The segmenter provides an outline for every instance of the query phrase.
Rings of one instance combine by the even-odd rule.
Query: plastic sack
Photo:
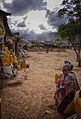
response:
[[[78,96],[77,96],[74,103],[75,111],[77,114],[79,118],[80,119],[81,119],[81,98]]]
[[[13,57],[10,53],[10,63],[13,63]]]
[[[17,56],[13,57],[13,64],[17,64],[17,58],[16,57]]]
[[[6,52],[10,51],[8,49],[8,47],[4,47],[4,51]]]
[[[22,69],[23,68],[26,68],[26,61],[24,59],[21,64]]]
[[[13,62],[11,63],[16,64],[18,63],[17,58],[14,53],[12,53],[13,61]]]
[[[65,110],[64,109],[64,114],[71,114],[75,111],[74,108],[74,100],[72,100],[67,106]]]
[[[17,67],[18,70],[21,70],[21,64],[18,64]]]
[[[10,53],[8,52],[4,52],[4,57],[3,55],[2,60],[3,66],[10,65]]]
[[[13,75],[12,68],[11,66],[4,66],[3,69],[4,74],[6,74]]]

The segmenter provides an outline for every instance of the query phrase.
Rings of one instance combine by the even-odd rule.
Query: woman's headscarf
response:
[[[65,62],[64,60],[64,64],[62,68],[62,72],[67,72],[72,70],[73,66],[70,62],[66,60]]]

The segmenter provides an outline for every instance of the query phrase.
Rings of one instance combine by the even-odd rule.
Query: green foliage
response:
[[[62,4],[63,8],[59,10],[59,16],[61,16],[67,14],[69,18],[70,21],[70,19],[77,20],[81,19],[81,0],[63,0]]]
[[[70,38],[74,37],[79,36],[80,39],[81,33],[81,0],[63,0],[62,4],[63,6],[63,8],[59,10],[59,16],[61,16],[67,14],[68,18],[69,19],[67,24],[62,24],[64,25],[59,26],[59,30],[58,30],[61,37],[63,38],[72,37]]]
[[[77,37],[75,36],[81,35],[81,23],[80,22],[72,21],[67,24],[63,24],[60,26],[59,27],[58,31],[60,36],[63,38],[72,37],[70,38],[75,37]]]
[[[64,38],[68,37],[67,33],[66,26],[67,25],[63,24],[59,26],[58,32],[61,37]]]
[[[63,24],[60,26],[59,27],[58,31],[60,36],[65,39],[66,38],[69,40],[72,45],[72,48],[73,46],[75,52],[76,52],[77,57],[78,61],[77,59],[78,63],[78,66],[81,67],[81,59],[80,55],[81,47],[81,0],[63,0],[62,4],[63,8],[59,10],[59,16],[67,15],[69,20],[68,19],[68,23],[67,24]],[[76,42],[78,45],[75,45]]]

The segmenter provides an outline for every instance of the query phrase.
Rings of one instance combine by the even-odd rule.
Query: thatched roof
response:
[[[0,16],[6,17],[4,16],[10,16],[12,14],[7,12],[6,12],[2,10],[0,10]]]
[[[6,34],[7,35],[13,36],[12,35],[12,34],[7,21],[7,16],[11,16],[11,13],[6,12],[2,10],[0,10],[0,15],[3,19],[4,26]]]

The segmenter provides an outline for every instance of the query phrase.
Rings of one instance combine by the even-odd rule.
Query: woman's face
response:
[[[68,66],[64,65],[66,66],[63,66],[62,71],[64,74],[70,73],[68,72],[70,71]]]

